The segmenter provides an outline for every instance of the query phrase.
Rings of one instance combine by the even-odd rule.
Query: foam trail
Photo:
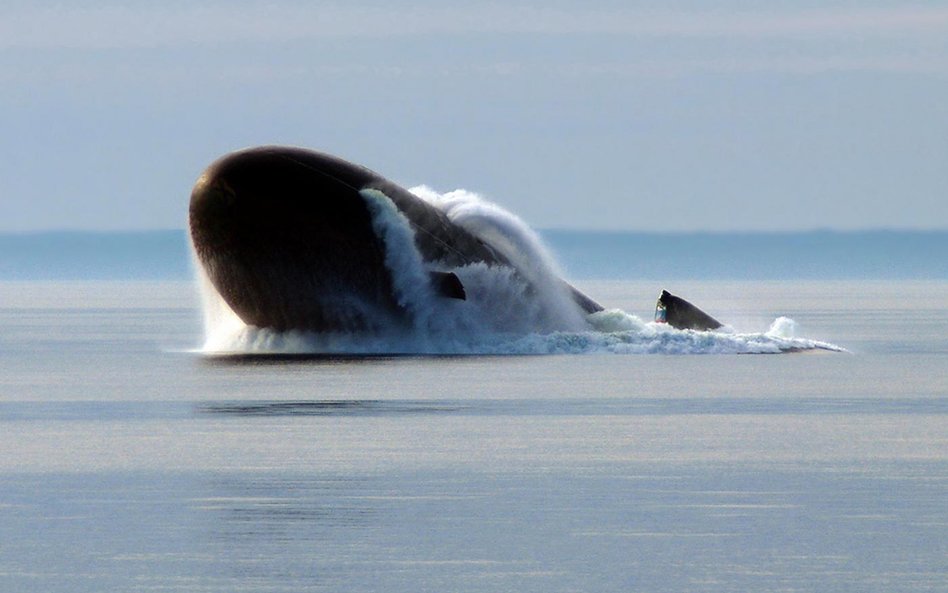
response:
[[[386,248],[385,264],[391,273],[397,303],[410,314],[411,323],[407,325],[380,318],[372,332],[313,333],[296,331],[280,332],[245,325],[215,290],[200,266],[196,265],[204,303],[206,341],[202,350],[207,353],[250,353],[273,354],[298,353],[395,354],[707,354],[772,353],[812,349],[843,350],[830,344],[795,337],[795,322],[786,318],[776,319],[768,331],[762,333],[706,332],[683,330],[643,320],[616,308],[587,315],[576,305],[551,256],[537,235],[516,216],[462,189],[442,195],[424,186],[410,191],[444,211],[451,220],[499,250],[516,268],[478,263],[451,269],[463,284],[469,298],[465,302],[435,295],[430,285],[428,265],[416,249],[411,224],[384,193],[376,190],[361,191],[373,218],[373,226]]]

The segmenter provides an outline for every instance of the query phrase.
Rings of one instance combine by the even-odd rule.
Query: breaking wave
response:
[[[616,308],[587,315],[576,303],[553,258],[536,233],[515,215],[462,189],[442,194],[421,185],[409,191],[443,211],[452,221],[496,248],[518,269],[489,265],[480,262],[451,269],[464,285],[468,300],[447,299],[434,294],[428,279],[428,269],[414,245],[414,228],[387,196],[378,190],[361,191],[373,217],[373,225],[386,247],[386,265],[392,273],[396,300],[411,315],[411,326],[391,327],[389,331],[366,333],[352,332],[318,333],[298,331],[279,332],[245,325],[229,308],[197,265],[204,304],[206,342],[202,351],[211,354],[571,354],[602,353],[631,354],[714,354],[773,353],[816,349],[843,350],[831,344],[796,337],[794,321],[779,317],[765,333],[678,330],[664,324],[649,322]]]

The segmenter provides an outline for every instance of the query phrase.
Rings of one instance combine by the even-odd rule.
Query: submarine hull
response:
[[[272,146],[242,150],[222,157],[205,170],[192,191],[189,212],[190,235],[198,261],[223,299],[246,324],[280,330],[339,331],[371,329],[407,321],[408,315],[394,294],[392,271],[386,267],[386,245],[374,222],[366,190],[381,192],[407,220],[413,232],[415,247],[430,270],[432,291],[448,298],[464,298],[464,290],[456,276],[445,270],[476,262],[506,266],[508,262],[500,253],[448,219],[443,212],[371,170],[327,154],[298,148]]]

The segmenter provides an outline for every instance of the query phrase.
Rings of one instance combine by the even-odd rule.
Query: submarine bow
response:
[[[374,330],[411,322],[412,311],[397,295],[395,272],[387,264],[388,248],[384,231],[378,225],[379,210],[387,200],[411,228],[414,246],[424,263],[431,292],[444,298],[466,299],[464,287],[452,270],[468,265],[506,266],[521,274],[503,252],[452,221],[443,211],[371,170],[327,154],[299,148],[268,146],[239,151],[222,157],[205,170],[192,191],[189,213],[190,234],[198,261],[218,293],[243,322],[258,327],[279,330],[335,331]],[[561,280],[579,309],[588,313],[603,309],[594,301]]]

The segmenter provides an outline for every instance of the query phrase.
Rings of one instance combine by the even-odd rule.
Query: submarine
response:
[[[502,249],[450,220],[442,210],[371,170],[332,155],[296,147],[262,146],[230,153],[213,162],[198,178],[190,197],[189,232],[196,260],[216,291],[239,318],[248,325],[280,331],[295,330],[316,332],[373,331],[410,324],[415,311],[398,296],[384,229],[378,223],[379,209],[392,208],[407,222],[427,276],[415,280],[426,283],[431,293],[443,299],[466,300],[466,288],[453,270],[472,264],[508,267],[529,286],[530,276],[506,256]],[[714,330],[722,325],[690,303],[663,290],[655,319],[681,329]],[[604,310],[600,304],[562,279],[561,286],[581,311],[588,314]]]

